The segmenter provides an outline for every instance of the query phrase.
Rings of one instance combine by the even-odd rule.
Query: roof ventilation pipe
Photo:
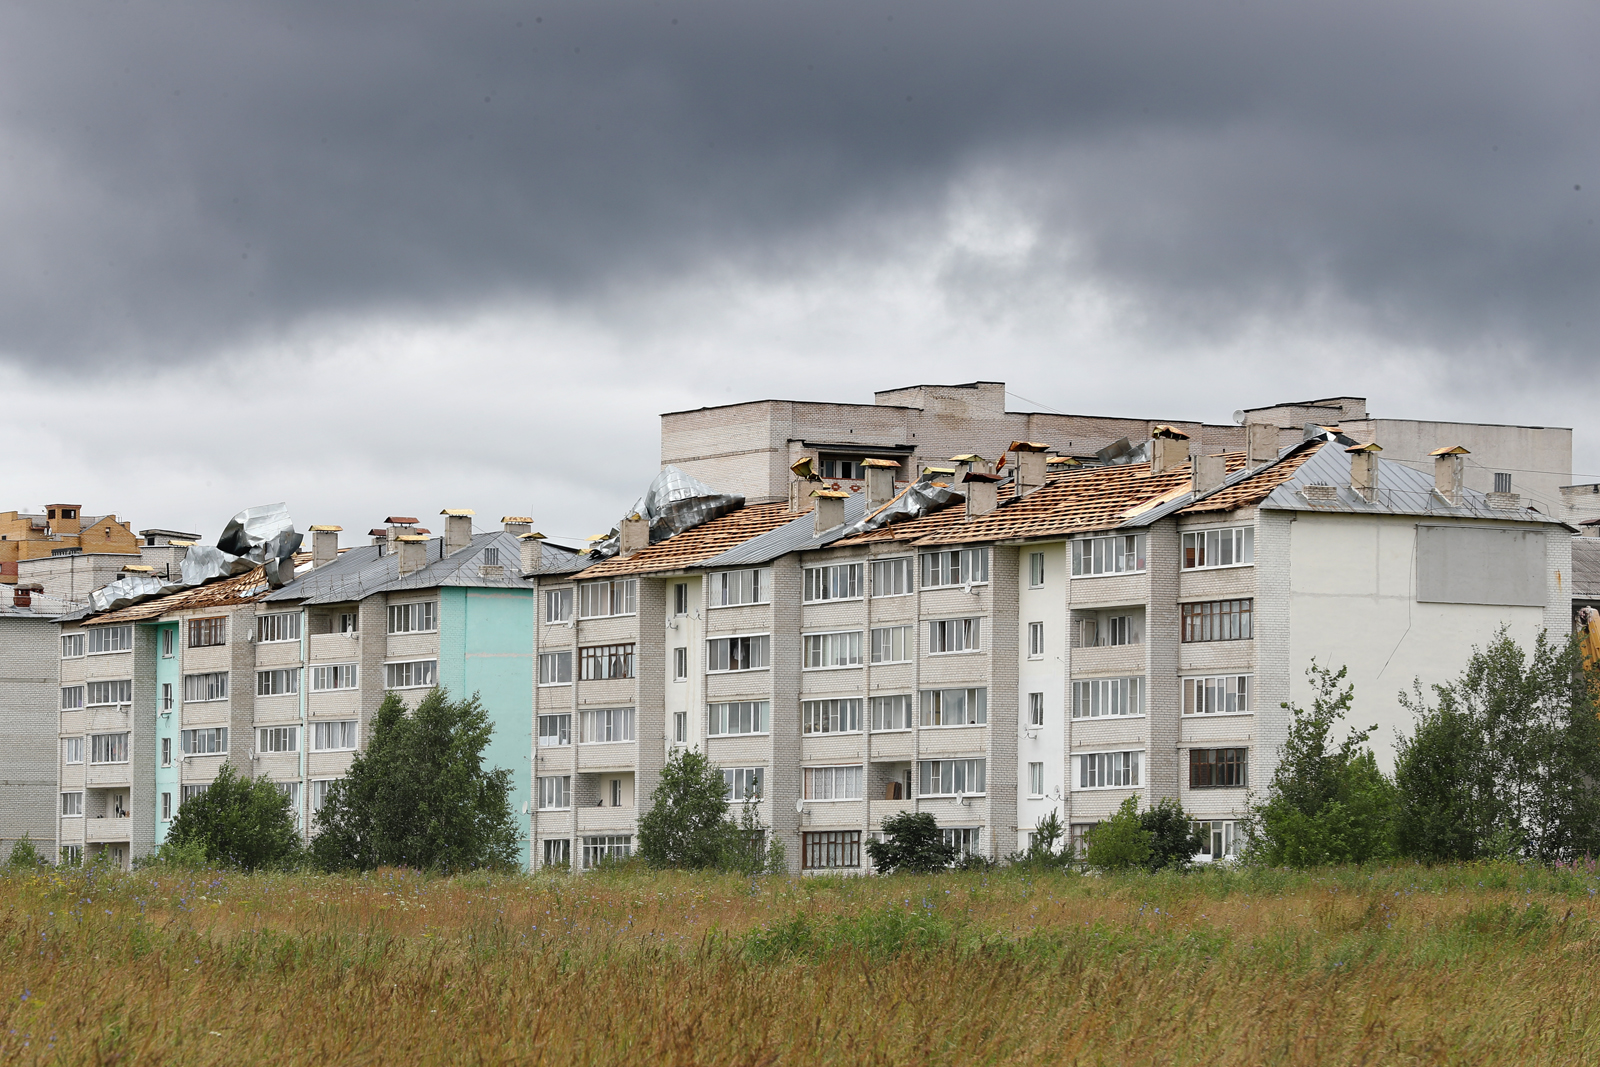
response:
[[[638,513],[633,513],[623,519],[619,526],[619,537],[618,558],[626,558],[649,546],[650,528],[648,520]]]
[[[890,459],[870,458],[863,461],[862,465],[866,473],[866,506],[868,514],[889,503],[895,495],[895,475],[901,465]]]
[[[1464,474],[1464,457],[1471,453],[1462,446],[1456,445],[1435,450],[1429,454],[1435,457],[1435,491],[1451,506],[1461,506],[1463,498]]]
[[[951,462],[955,463],[954,478],[957,483],[963,482],[966,473],[973,472],[988,474],[992,472],[991,464],[981,456],[973,454],[951,457]]]
[[[533,518],[529,516],[503,516],[501,520],[503,527],[503,532],[519,537],[532,531]]]
[[[1369,503],[1376,503],[1379,485],[1379,465],[1377,453],[1382,451],[1382,447],[1373,442],[1352,446],[1345,450],[1350,457],[1351,465],[1351,489]]]
[[[1151,475],[1161,475],[1189,461],[1189,436],[1168,425],[1153,426],[1150,447]]]
[[[791,465],[790,469],[796,479],[790,482],[789,505],[790,513],[799,515],[806,510],[806,501],[823,482],[817,471],[817,460],[811,456],[804,456]]]
[[[1253,468],[1260,465],[1277,461],[1279,453],[1279,429],[1274,423],[1262,421],[1251,421],[1246,426],[1247,465]]]
[[[1013,441],[1008,450],[1016,455],[1016,469],[1014,475],[1014,493],[1017,498],[1045,485],[1047,468],[1047,446],[1041,443],[1025,441]]]
[[[820,535],[828,531],[842,526],[845,520],[844,503],[850,494],[841,490],[817,489],[810,494],[816,501],[814,512],[815,520],[815,534]]]
[[[387,553],[394,553],[397,549],[397,542],[400,537],[411,535],[417,532],[415,528],[419,520],[415,517],[389,516],[384,520],[386,528]]]
[[[541,533],[529,531],[519,535],[519,542],[522,574],[527,575],[537,573],[542,569],[542,542],[546,536]]]
[[[1221,454],[1210,456],[1195,456],[1192,461],[1192,491],[1196,496],[1214,491],[1224,484],[1226,469],[1226,459]]]
[[[398,555],[398,574],[402,577],[407,576],[423,568],[427,563],[429,537],[421,535],[401,535],[396,540]]]
[[[339,537],[342,527],[335,525],[314,525],[309,528],[312,534],[313,568],[319,568],[336,560],[339,552]]]
[[[998,486],[1001,476],[981,471],[972,470],[961,477],[966,498],[966,516],[969,520],[993,512],[998,507]]]
[[[472,522],[475,512],[471,509],[443,509],[440,514],[445,517],[445,542],[444,551],[446,555],[451,555],[466,548],[470,547],[472,539]]]

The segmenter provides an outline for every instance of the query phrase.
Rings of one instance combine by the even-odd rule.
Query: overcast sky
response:
[[[333,521],[358,534],[386,515],[473,506],[483,522],[530,510],[545,533],[576,538],[608,528],[656,467],[659,412],[764,397],[870,402],[873,390],[918,382],[1007,381],[1013,409],[1227,421],[1235,408],[1334,394],[1366,395],[1376,415],[1575,426],[1574,481],[1600,481],[1600,329],[1600,6],[1585,2],[1010,2],[378,3],[53,0],[0,6],[0,391],[7,428],[0,510],[64,499],[148,525],[215,533],[241,507],[286,499],[299,525]]]

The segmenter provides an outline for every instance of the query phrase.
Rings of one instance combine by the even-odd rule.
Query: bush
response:
[[[1153,852],[1154,834],[1144,826],[1138,807],[1138,797],[1128,797],[1111,817],[1095,826],[1088,834],[1087,863],[1092,867],[1107,871],[1120,871],[1149,865]]]
[[[206,863],[250,870],[290,867],[298,863],[302,854],[301,842],[288,798],[266,777],[238,777],[231,765],[225,763],[210,786],[182,804],[168,831],[169,855],[184,854],[187,858],[202,853]]]
[[[639,853],[651,867],[695,870],[714,869],[746,858],[755,846],[750,837],[741,838],[739,826],[729,817],[728,787],[720,768],[698,750],[680,749],[670,754],[651,797],[651,808],[640,817],[638,825]]]
[[[866,846],[868,856],[879,873],[928,873],[948,868],[956,859],[956,849],[945,842],[943,833],[932,814],[924,812],[904,812],[883,819],[884,840],[869,841]]]
[[[31,836],[26,831],[12,848],[5,865],[8,870],[13,871],[35,870],[45,865],[45,859],[38,851],[31,840]]]
[[[1151,870],[1169,869],[1184,870],[1191,866],[1195,855],[1199,853],[1204,844],[1195,830],[1193,822],[1177,800],[1164,798],[1140,814],[1140,826],[1150,834],[1150,855],[1144,865]]]
[[[1064,836],[1065,831],[1056,812],[1052,810],[1038,821],[1029,844],[1025,850],[1013,853],[1006,858],[1012,866],[1046,869],[1061,869],[1073,864],[1075,860],[1070,849],[1064,848],[1058,851],[1057,846]]]
[[[366,751],[357,754],[347,775],[331,785],[318,816],[311,851],[317,865],[326,870],[370,870],[380,866],[402,866],[451,872],[480,868],[506,869],[518,865],[522,836],[510,804],[511,770],[484,768],[483,752],[494,730],[477,696],[452,702],[443,688],[432,689],[409,715],[398,695],[389,693],[379,707]]]
[[[135,861],[135,866],[140,868],[153,866],[185,870],[200,870],[208,866],[208,859],[204,845],[197,839],[182,841],[176,840],[168,836],[154,854]]]

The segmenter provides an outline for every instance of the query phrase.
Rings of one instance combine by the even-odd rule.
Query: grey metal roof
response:
[[[1352,456],[1342,448],[1329,444],[1310,457],[1260,504],[1263,509],[1315,512],[1337,512],[1537,523],[1542,524],[1560,521],[1526,508],[1503,509],[1490,507],[1484,493],[1463,488],[1461,506],[1452,506],[1436,493],[1434,476],[1398,462],[1378,458],[1377,501],[1370,502],[1350,487]],[[1301,490],[1312,484],[1335,486],[1336,499],[1328,501],[1309,501]]]
[[[430,538],[427,547],[428,564],[403,578],[398,574],[398,554],[380,552],[380,546],[371,545],[348,549],[332,562],[314,570],[267,596],[268,601],[294,600],[310,604],[342,603],[359,600],[377,593],[445,587],[466,587],[531,589],[531,583],[521,576],[520,544],[516,535],[501,530],[474,535],[469,546],[447,556],[443,555],[444,538]],[[502,576],[483,576],[484,552],[492,547],[498,549]],[[560,561],[572,553],[560,546],[545,546]]]
[[[592,556],[580,554],[579,550],[560,545],[553,544],[548,541],[540,541],[541,556],[538,574],[574,573],[592,566],[597,562]]]
[[[808,512],[783,525],[759,535],[696,566],[709,569],[765,563],[792,552],[822,548],[843,536],[845,531],[866,514],[866,497],[864,493],[854,493],[844,501],[844,523],[820,535],[816,535],[814,514]]]
[[[1575,599],[1600,600],[1600,537],[1578,536],[1572,539],[1572,591]]]

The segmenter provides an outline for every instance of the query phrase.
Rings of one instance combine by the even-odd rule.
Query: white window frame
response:
[[[688,713],[684,711],[675,711],[673,715],[673,744],[687,744],[688,738]]]
[[[632,834],[601,834],[582,836],[582,866],[585,870],[600,866],[602,862],[608,859],[624,860],[631,856],[633,838]]]
[[[89,627],[84,631],[89,635],[87,656],[117,654],[131,651],[133,640],[133,624],[118,625]],[[96,648],[97,644],[103,647]]]
[[[388,603],[387,608],[387,635],[397,635],[438,632],[439,627],[439,601],[435,599]]]
[[[944,758],[917,761],[916,783],[919,797],[986,796],[986,759],[982,757],[948,757]],[[975,784],[978,788],[966,788]]]
[[[927,654],[931,656],[980,653],[984,650],[982,630],[985,617],[980,616],[929,620]]]
[[[297,641],[301,638],[301,613],[297,611],[263,614],[256,616],[256,640],[257,644],[278,643]]]
[[[802,603],[817,603],[862,600],[864,595],[864,567],[861,561],[828,564],[803,568]]]
[[[131,747],[131,733],[126,731],[90,735],[89,756],[89,765],[125,764],[130,762],[129,755]],[[120,758],[101,758],[104,757],[115,757],[120,754]]]
[[[295,754],[300,751],[300,730],[298,725],[257,726],[257,752],[262,755],[272,755]]]
[[[1231,673],[1220,675],[1205,675],[1185,676],[1180,679],[1180,710],[1184,717],[1207,717],[1252,715],[1253,675],[1245,673]],[[1231,702],[1234,710],[1227,710]]]
[[[229,699],[229,671],[214,671],[183,675],[183,700],[185,704],[223,701]]]
[[[914,695],[909,693],[903,694],[884,694],[874,695],[868,698],[867,708],[873,732],[909,732],[912,728],[916,715]],[[879,724],[891,718],[902,725],[884,726]]]
[[[180,731],[180,750],[182,758],[227,755],[229,751],[229,727],[197,727]],[[217,742],[218,747],[208,747],[203,750],[191,743],[200,740],[202,734],[210,741]]]
[[[683,617],[689,615],[689,586],[687,582],[678,582],[673,584],[673,617]]]
[[[325,805],[328,791],[332,784],[340,779],[337,778],[316,778],[310,780],[309,801],[310,810],[313,815],[319,812]]]
[[[572,804],[571,775],[548,775],[537,778],[537,810],[545,811],[571,810]]]
[[[802,768],[802,797],[805,801],[822,803],[859,801],[865,799],[865,785],[864,766],[860,764],[810,766]]]
[[[673,648],[673,682],[687,682],[689,672],[688,649],[685,645]]]
[[[1043,659],[1045,652],[1044,623],[1040,621],[1028,622],[1028,649],[1027,658],[1031,660]]]
[[[618,744],[631,743],[636,740],[636,716],[634,707],[613,708],[587,708],[579,710],[580,744]],[[608,735],[591,738],[590,733]]]
[[[82,818],[84,814],[83,809],[84,791],[63,791],[61,795],[60,814],[62,818]]]
[[[571,649],[538,653],[538,686],[544,687],[572,685],[572,662],[573,654]]]
[[[869,569],[871,582],[870,595],[874,599],[914,595],[916,591],[915,572],[915,558],[910,555],[871,559]],[[889,592],[881,591],[880,586],[889,586]]]
[[[1038,799],[1045,795],[1044,780],[1044,762],[1030,762],[1028,766],[1029,784],[1029,798]]]
[[[63,686],[60,690],[60,710],[66,711],[73,710],[83,710],[86,706],[86,686],[82,684]]]
[[[573,586],[547,589],[545,595],[545,624],[570,624],[573,618],[574,598]]]
[[[743,803],[748,800],[758,800],[765,796],[765,767],[726,767],[721,770],[727,791],[727,799],[732,803]]]
[[[160,751],[159,758],[161,767],[170,767],[173,765],[172,754],[172,746],[173,738],[169,736],[160,738]]]
[[[921,588],[926,589],[987,585],[989,581],[989,547],[947,549],[922,553],[920,567]]]
[[[771,658],[771,633],[721,635],[706,639],[707,651],[707,674],[726,674],[765,670],[770,670]],[[740,667],[713,667],[717,659],[713,652],[714,646],[725,642],[742,641],[751,641],[749,660],[751,665]],[[726,658],[727,662],[732,663],[731,646],[730,651]],[[755,650],[760,647],[760,662],[755,662],[758,658]]]
[[[1044,692],[1030,692],[1028,696],[1029,700],[1029,726],[1037,728],[1043,726],[1045,713],[1044,706]]]
[[[921,728],[928,729],[958,728],[987,725],[987,687],[951,687],[949,688],[927,689],[919,691],[919,703]],[[929,721],[936,716],[941,720],[948,717],[945,712],[946,694],[962,693],[962,722]]]
[[[708,577],[708,608],[735,607],[770,603],[771,574],[770,568],[758,567],[712,572]]]
[[[537,743],[539,747],[561,747],[573,744],[572,712],[544,712],[537,715]]]
[[[300,687],[300,667],[276,668],[258,670],[256,674],[257,682],[255,696],[260,697],[285,696],[299,695]]]
[[[728,701],[710,702],[707,706],[707,737],[756,736],[770,734],[770,701],[758,700],[754,701]],[[734,724],[742,725],[747,719],[746,712],[748,708],[748,720],[754,727],[748,730],[737,730],[728,728]],[[738,709],[735,713],[728,709]],[[736,713],[737,723],[733,717]]]
[[[311,733],[311,752],[355,751],[359,743],[359,720],[314,720],[310,723]]]
[[[1075,720],[1099,718],[1140,718],[1146,716],[1146,686],[1144,676],[1135,676],[1073,679],[1071,695],[1071,718]]]
[[[608,579],[578,583],[575,598],[579,619],[633,616],[637,613],[637,600],[638,578]],[[606,610],[589,610],[592,608],[603,608]]]
[[[1145,754],[1143,748],[1072,753],[1072,791],[1088,791],[1143,788],[1142,772]],[[1125,780],[1102,784],[1098,781],[1106,777]],[[1096,784],[1084,784],[1090,776],[1096,779]],[[1095,761],[1089,765],[1084,761]]]
[[[165,822],[172,822],[173,814],[172,792],[164,790],[161,794],[161,820]]]
[[[803,670],[816,671],[860,668],[863,663],[862,657],[863,633],[860,629],[859,630],[829,631],[802,634],[802,660]]]
[[[311,692],[338,692],[359,689],[359,665],[355,663],[340,663],[338,664],[315,664],[311,665],[312,685]],[[348,685],[336,684],[346,677],[350,680]]]
[[[69,765],[80,765],[84,763],[85,757],[85,750],[84,737],[80,735],[62,738],[62,763]]]
[[[1180,570],[1204,570],[1227,569],[1254,566],[1254,526],[1236,526],[1184,530],[1181,537],[1180,554]],[[1228,558],[1229,562],[1210,562],[1214,558],[1219,559]],[[1199,561],[1191,563],[1191,558]]]
[[[132,679],[98,679],[85,682],[85,707],[117,706],[132,704]],[[120,687],[112,694],[114,699],[95,700],[97,686],[103,687],[112,686]],[[105,695],[106,690],[102,689],[101,695]]]
[[[171,658],[175,655],[176,639],[178,631],[178,626],[163,626],[160,631],[160,658]]]
[[[61,659],[83,658],[86,654],[86,648],[87,644],[85,635],[81,630],[61,635],[62,651]]]
[[[1134,533],[1075,538],[1070,542],[1072,578],[1082,578],[1145,573],[1147,569],[1146,533]]]
[[[1046,580],[1045,554],[1042,550],[1028,553],[1028,588],[1033,589],[1043,588]]]
[[[870,659],[871,664],[906,663],[911,662],[914,656],[914,626],[907,624],[872,628],[869,635]]]
[[[854,734],[862,732],[864,701],[858,697],[848,698],[828,698],[805,700],[801,702],[802,731],[805,736],[820,735]]]

